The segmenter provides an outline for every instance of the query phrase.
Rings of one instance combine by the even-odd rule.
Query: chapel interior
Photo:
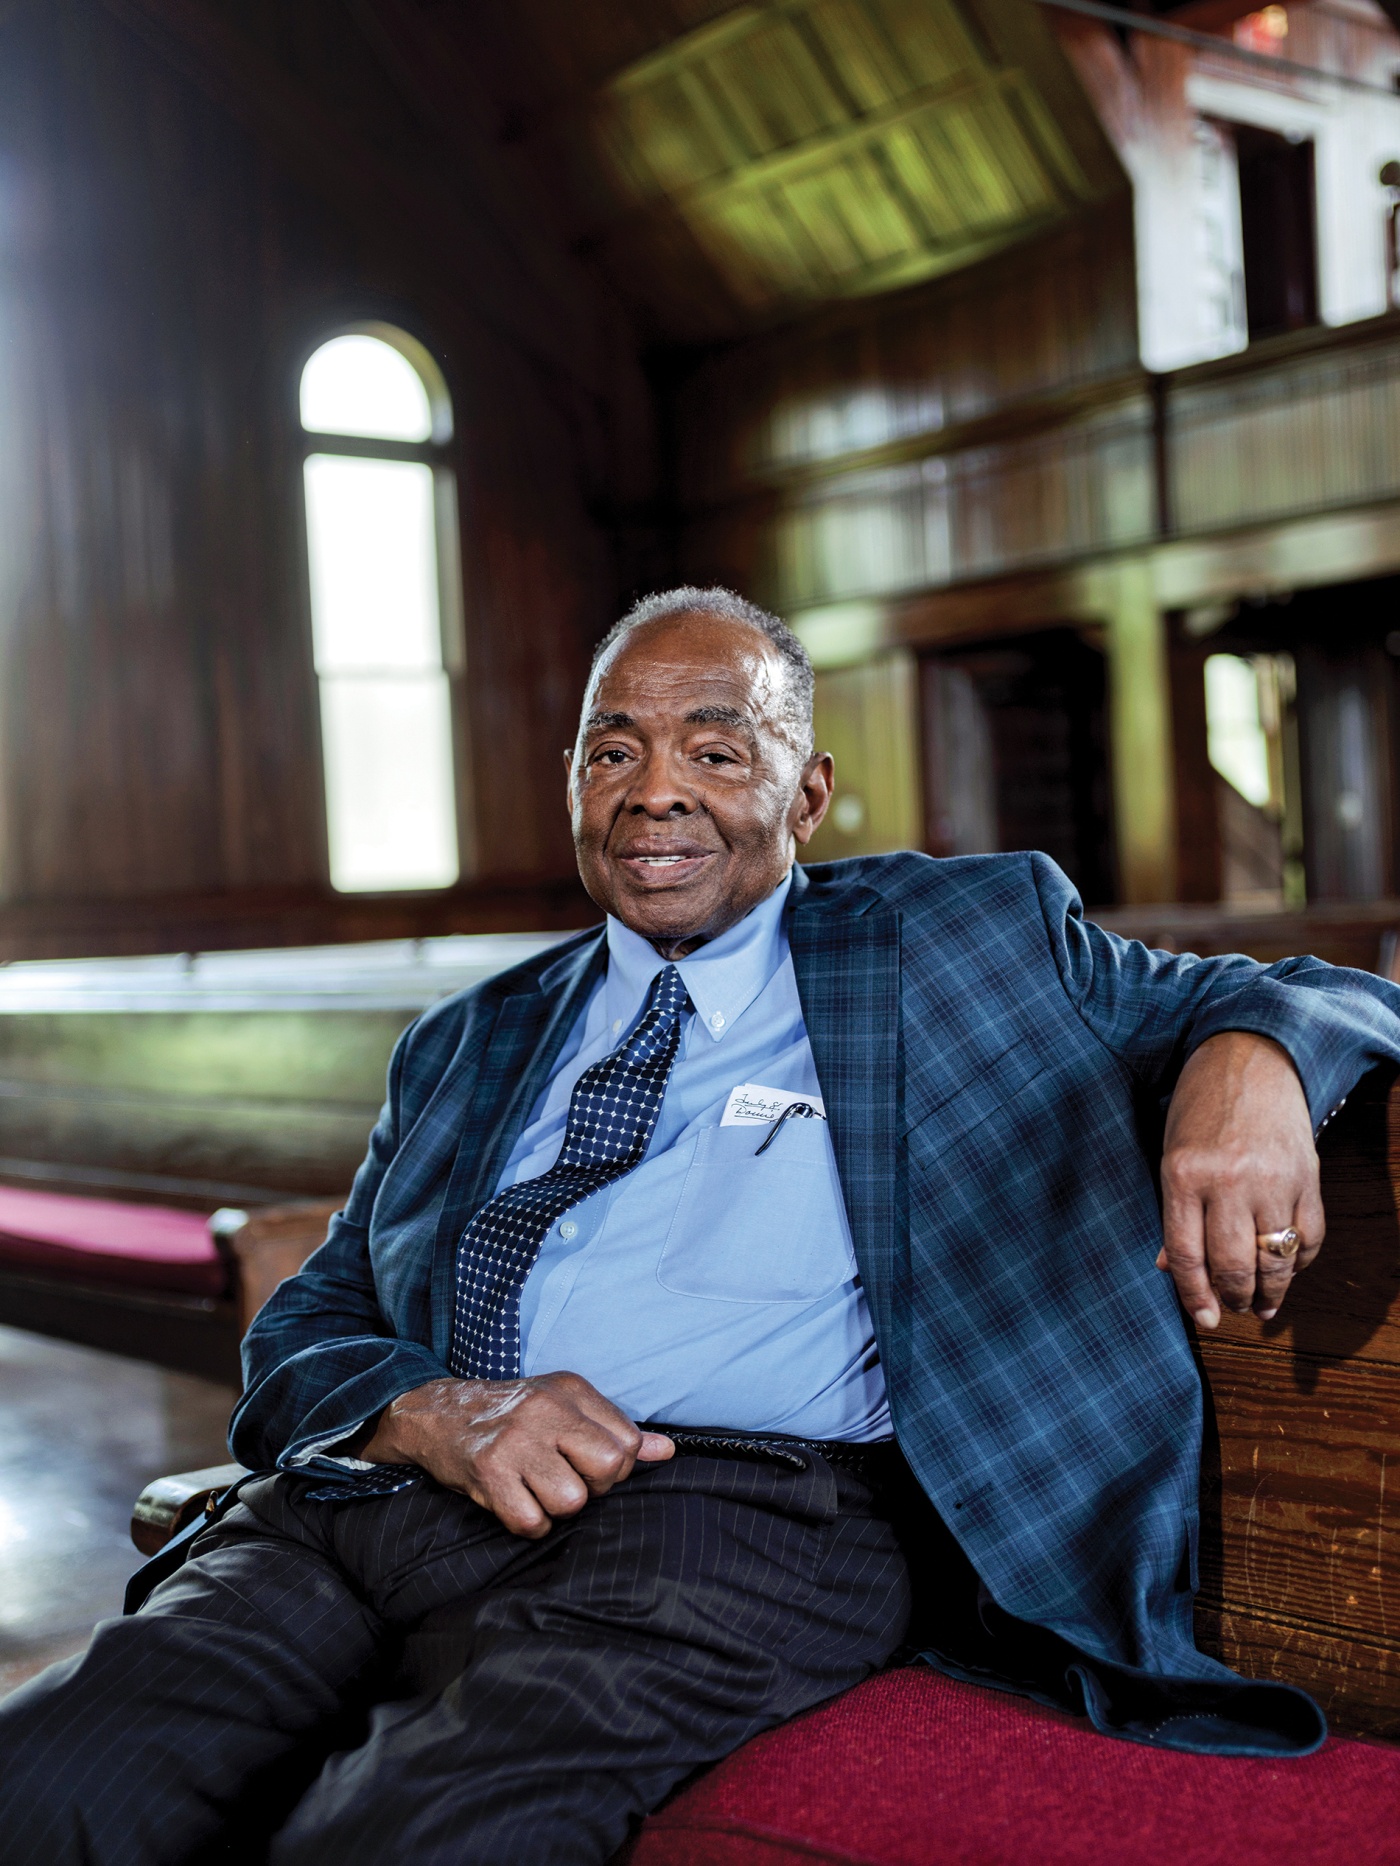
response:
[[[1400,0],[590,0],[0,0],[0,1695],[83,1644],[200,1486],[148,1487],[223,1466],[243,1327],[321,1238],[360,1161],[394,1039],[420,1010],[599,918],[576,876],[562,781],[592,647],[636,597],[680,583],[732,587],[788,619],[815,662],[817,740],[836,757],[836,803],[802,859],[1044,849],[1070,874],[1093,919],[1179,953],[1312,954],[1400,981]],[[1340,1731],[1400,1742],[1400,1566],[1386,1537],[1386,1462],[1400,1444],[1400,1251],[1388,1082],[1368,1082],[1325,1160],[1336,1248],[1312,1295],[1275,1325],[1234,1317],[1202,1351],[1213,1401],[1198,1625],[1211,1651],[1315,1691]]]

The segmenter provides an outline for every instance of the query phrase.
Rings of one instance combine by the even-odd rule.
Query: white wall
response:
[[[1288,8],[1289,33],[1278,50],[1292,61],[1365,80],[1391,94],[1355,91],[1319,77],[1272,75],[1221,52],[1198,51],[1139,34],[1130,61],[1080,30],[1062,35],[1134,183],[1141,351],[1147,368],[1165,371],[1241,350],[1247,346],[1237,175],[1227,125],[1246,124],[1314,143],[1320,317],[1331,326],[1377,315],[1387,309],[1385,228],[1390,196],[1377,179],[1383,161],[1400,158],[1400,97],[1389,90],[1400,67],[1400,38],[1373,0],[1311,0]]]

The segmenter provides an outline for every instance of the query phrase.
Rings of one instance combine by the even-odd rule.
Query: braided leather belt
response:
[[[846,1441],[813,1441],[781,1435],[680,1427],[648,1422],[643,1429],[667,1435],[675,1442],[677,1456],[707,1456],[778,1464],[796,1472],[808,1471],[814,1457],[851,1472],[869,1484],[885,1478],[898,1454],[894,1438],[862,1443]]]

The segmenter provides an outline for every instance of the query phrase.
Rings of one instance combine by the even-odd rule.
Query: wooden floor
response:
[[[232,1386],[0,1326],[0,1697],[53,1660],[83,1650],[95,1621],[119,1612],[125,1581],[141,1559],[129,1541],[130,1506],[143,1485],[154,1476],[216,1464],[227,1457],[223,1438],[235,1395]]]

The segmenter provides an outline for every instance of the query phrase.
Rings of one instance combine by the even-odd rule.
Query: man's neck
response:
[[[686,958],[707,942],[710,936],[696,935],[675,939],[653,939],[649,942],[663,959],[673,962]]]

